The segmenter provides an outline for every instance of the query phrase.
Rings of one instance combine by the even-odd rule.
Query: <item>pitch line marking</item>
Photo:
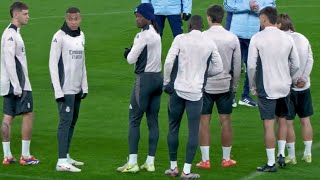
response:
[[[249,180],[254,179],[260,176],[264,176],[262,175],[269,173],[267,172],[260,172],[256,171],[254,172],[253,172],[246,176],[240,179],[241,180]],[[320,143],[319,143],[312,145],[312,150],[314,150],[320,148]],[[298,154],[301,156],[303,153],[303,151],[299,151]]]

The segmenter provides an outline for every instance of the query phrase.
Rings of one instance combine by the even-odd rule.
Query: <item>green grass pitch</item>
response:
[[[25,42],[31,83],[33,88],[35,118],[31,148],[31,153],[41,160],[41,165],[23,167],[17,163],[9,166],[0,165],[0,179],[76,179],[109,179],[113,180],[124,179],[136,180],[145,179],[172,179],[164,176],[164,171],[169,165],[166,137],[168,128],[167,117],[167,95],[162,96],[161,108],[159,117],[160,129],[160,136],[155,164],[156,173],[141,172],[134,174],[123,174],[116,172],[116,168],[125,163],[128,152],[127,134],[128,130],[128,114],[129,98],[134,79],[133,66],[128,65],[123,57],[123,51],[125,47],[131,46],[135,34],[140,30],[136,28],[133,11],[140,0],[57,0],[53,1],[25,0],[30,8],[30,20],[28,25],[22,28],[21,32]],[[239,162],[237,166],[223,169],[220,165],[222,155],[220,141],[220,126],[215,115],[212,121],[212,141],[210,157],[212,161],[212,167],[209,171],[195,168],[195,163],[201,160],[200,151],[196,154],[192,170],[201,175],[201,179],[316,179],[320,174],[319,169],[320,163],[319,114],[320,92],[316,89],[320,87],[318,78],[320,74],[318,61],[320,52],[320,26],[318,10],[320,6],[320,1],[314,0],[277,0],[278,12],[286,12],[291,15],[296,26],[297,31],[302,33],[310,40],[313,50],[315,61],[312,76],[312,88],[313,102],[315,114],[312,118],[314,133],[313,160],[312,164],[306,164],[300,161],[303,149],[303,144],[301,138],[299,121],[296,119],[295,126],[297,135],[296,148],[298,164],[271,174],[261,174],[255,172],[255,167],[266,163],[266,156],[263,141],[263,132],[262,125],[257,108],[239,107],[234,109],[233,118],[234,140],[232,152],[232,157]],[[75,132],[71,148],[71,155],[75,158],[82,160],[86,163],[81,173],[59,173],[55,171],[55,165],[57,161],[57,145],[56,134],[58,122],[58,115],[50,80],[48,64],[49,51],[52,35],[62,26],[65,10],[71,6],[78,6],[81,10],[83,19],[81,27],[86,36],[86,58],[89,86],[89,96],[82,102],[80,116]],[[21,141],[20,136],[21,120],[19,116],[13,123],[12,132],[11,148],[14,155],[19,158],[21,151]],[[145,119],[143,119],[141,126],[141,135],[138,161],[140,165],[144,162],[147,155],[147,140],[148,132]],[[180,131],[180,144],[178,158],[178,164],[181,170],[184,160],[187,135],[187,126],[185,116]],[[222,4],[222,0],[194,0],[192,13],[202,15],[205,19],[205,12],[207,7],[212,4]],[[12,1],[2,0],[0,4],[0,26],[1,34],[10,21],[8,8]],[[171,32],[168,23],[164,33],[162,59],[164,60],[172,40]],[[242,90],[241,84],[238,92]]]

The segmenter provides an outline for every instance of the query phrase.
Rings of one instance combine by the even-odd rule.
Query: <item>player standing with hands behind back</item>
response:
[[[69,154],[70,145],[76,123],[78,118],[81,100],[85,98],[88,92],[87,76],[85,62],[85,55],[84,51],[85,39],[84,33],[80,29],[81,18],[79,9],[75,7],[71,7],[66,12],[65,21],[61,29],[56,32],[52,40],[51,46],[49,63],[50,73],[55,95],[55,98],[58,104],[59,114],[60,118],[58,130],[58,138],[59,158],[56,166],[56,170],[59,171],[80,172],[81,170],[74,166],[84,165],[84,163],[73,160]]]
[[[261,27],[263,30],[254,35],[251,40],[249,48],[248,65],[248,72],[251,94],[258,96],[258,107],[260,112],[260,116],[263,121],[264,133],[264,140],[268,161],[266,165],[257,167],[257,171],[268,172],[276,172],[275,159],[275,144],[274,123],[276,116],[279,124],[278,131],[278,146],[279,150],[278,163],[281,168],[285,166],[284,152],[285,144],[285,138],[283,142],[283,135],[286,136],[286,116],[288,112],[290,88],[292,84],[296,84],[299,76],[299,57],[292,38],[282,31],[278,29],[275,25],[277,21],[277,10],[271,7],[266,7],[260,11],[259,15]]]
[[[291,19],[289,15],[285,14],[279,14],[277,21],[277,27],[282,30],[289,34],[293,39],[296,45],[298,51],[300,63],[300,69],[301,75],[298,81],[298,85],[291,88],[290,98],[289,113],[287,117],[287,131],[286,144],[288,151],[288,155],[286,158],[286,163],[296,164],[297,163],[295,155],[295,134],[293,122],[297,113],[298,117],[299,116],[301,124],[302,130],[302,136],[305,146],[304,155],[302,158],[302,160],[308,163],[312,163],[311,149],[312,145],[313,131],[312,126],[310,122],[310,118],[313,114],[313,110],[311,94],[310,87],[311,85],[310,80],[310,76],[312,69],[314,60],[312,51],[311,46],[307,38],[303,35],[295,31],[295,29]]]
[[[161,73],[161,39],[156,26],[153,6],[149,3],[142,3],[135,9],[136,23],[138,28],[141,28],[141,32],[137,34],[134,40],[134,43],[131,49],[126,49],[124,55],[129,64],[135,64],[135,70],[136,78],[132,92],[129,109],[129,160],[124,166],[117,168],[117,171],[127,173],[134,173],[139,171],[140,169],[137,162],[138,146],[140,135],[140,124],[144,113],[146,113],[147,121],[149,132],[149,146],[148,155],[144,164],[140,168],[149,171],[155,171],[154,162],[159,136],[158,119],[158,115],[160,108],[160,102],[162,90],[163,79]]]

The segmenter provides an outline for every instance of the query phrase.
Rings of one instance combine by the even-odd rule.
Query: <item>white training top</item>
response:
[[[221,26],[212,26],[207,30],[202,33],[209,39],[213,40],[217,46],[220,55],[222,60],[224,71],[215,76],[209,77],[207,78],[207,82],[205,88],[205,92],[212,94],[217,94],[224,93],[229,91],[236,92],[237,87],[240,79],[241,71],[241,55],[240,44],[237,36],[231,32],[226,30]]]
[[[299,55],[300,65],[299,72],[300,70],[300,76],[306,83],[304,87],[303,88],[293,87],[293,90],[298,91],[302,91],[307,89],[310,88],[311,85],[310,80],[310,76],[312,69],[314,60],[313,59],[313,55],[312,51],[311,46],[307,38],[303,35],[297,32],[288,31],[287,33],[293,38],[293,39]]]
[[[152,25],[149,25],[142,29],[142,31],[137,34],[134,40],[134,44],[133,45],[130,52],[127,57],[127,60],[129,64],[135,64],[135,73],[138,74],[145,72],[161,72],[161,50],[162,52],[161,45],[161,38]]]
[[[49,66],[51,78],[55,94],[55,99],[62,97],[66,94],[77,94],[81,92],[88,93],[88,86],[86,69],[85,62],[85,54],[84,50],[85,42],[85,37],[82,31],[81,31],[80,35],[73,37],[68,34],[62,30],[58,30],[53,37],[51,45],[50,53]]]
[[[265,97],[269,99],[276,99],[280,98],[285,97],[289,94],[292,82],[295,84],[299,76],[298,69],[299,71],[299,58],[298,53],[292,38],[286,33],[273,26],[269,26],[264,29],[253,36],[250,42],[249,48],[248,63],[248,69],[247,69],[249,80],[250,88],[253,94],[256,94],[260,97]]]
[[[16,95],[21,95],[23,90],[32,91],[31,86],[28,75],[27,61],[24,42],[21,36],[20,32],[20,28],[11,23],[5,30],[2,35],[1,42],[1,71],[0,96],[4,96],[10,93],[14,93]],[[13,86],[13,92],[10,87],[10,83]]]
[[[185,34],[181,34],[175,37],[167,56],[164,66],[164,85],[166,85],[171,81],[170,77],[175,59],[178,57],[178,61],[177,76],[174,82],[174,87],[176,91],[178,96],[187,100],[193,101],[197,101],[201,99],[204,86],[206,71],[208,76],[213,76],[222,72],[223,70],[223,65],[217,48],[214,42],[203,35],[201,31],[196,30],[192,30],[191,32]],[[209,70],[207,73],[207,69]]]

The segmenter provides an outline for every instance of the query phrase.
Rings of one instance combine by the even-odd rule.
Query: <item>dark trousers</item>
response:
[[[155,156],[159,137],[158,119],[158,115],[160,108],[160,102],[162,91],[163,77],[162,79],[161,73],[143,73],[137,76],[134,87],[132,91],[130,103],[129,114],[129,154],[138,154],[138,145],[140,137],[140,124],[144,113],[146,112],[147,122],[148,127],[149,131],[149,148],[148,155]]]
[[[81,100],[81,95],[79,94],[75,94],[77,95],[65,95],[65,101],[63,102],[59,102],[58,105],[59,117],[60,117],[57,136],[58,138],[58,144],[59,158],[66,158],[69,151],[71,141],[76,123],[78,118]]]
[[[165,19],[167,18],[168,20],[172,31],[173,37],[177,37],[176,36],[183,33],[183,28],[182,30],[183,24],[180,15],[170,15],[166,16],[162,15],[156,15],[156,21],[159,27],[161,37],[162,37],[163,31],[163,29],[165,25]]]
[[[170,161],[177,161],[177,152],[179,144],[179,130],[183,114],[185,109],[187,114],[188,122],[188,128],[189,130],[188,135],[188,139],[186,153],[186,158],[185,163],[192,164],[197,148],[198,144],[198,140],[199,124],[200,118],[203,102],[202,98],[198,101],[189,101],[182,98],[177,95],[175,91],[170,94],[168,109],[169,123],[169,130],[167,138],[168,145],[169,151],[169,155]]]
[[[249,50],[250,39],[245,39],[239,38],[241,51],[242,61],[242,63],[244,63],[247,70],[248,48]],[[244,98],[249,96],[249,83],[247,71],[245,73],[245,79],[243,89],[242,97]]]
[[[233,13],[229,12],[227,12],[226,20],[225,29],[229,31],[231,26],[231,24]]]

